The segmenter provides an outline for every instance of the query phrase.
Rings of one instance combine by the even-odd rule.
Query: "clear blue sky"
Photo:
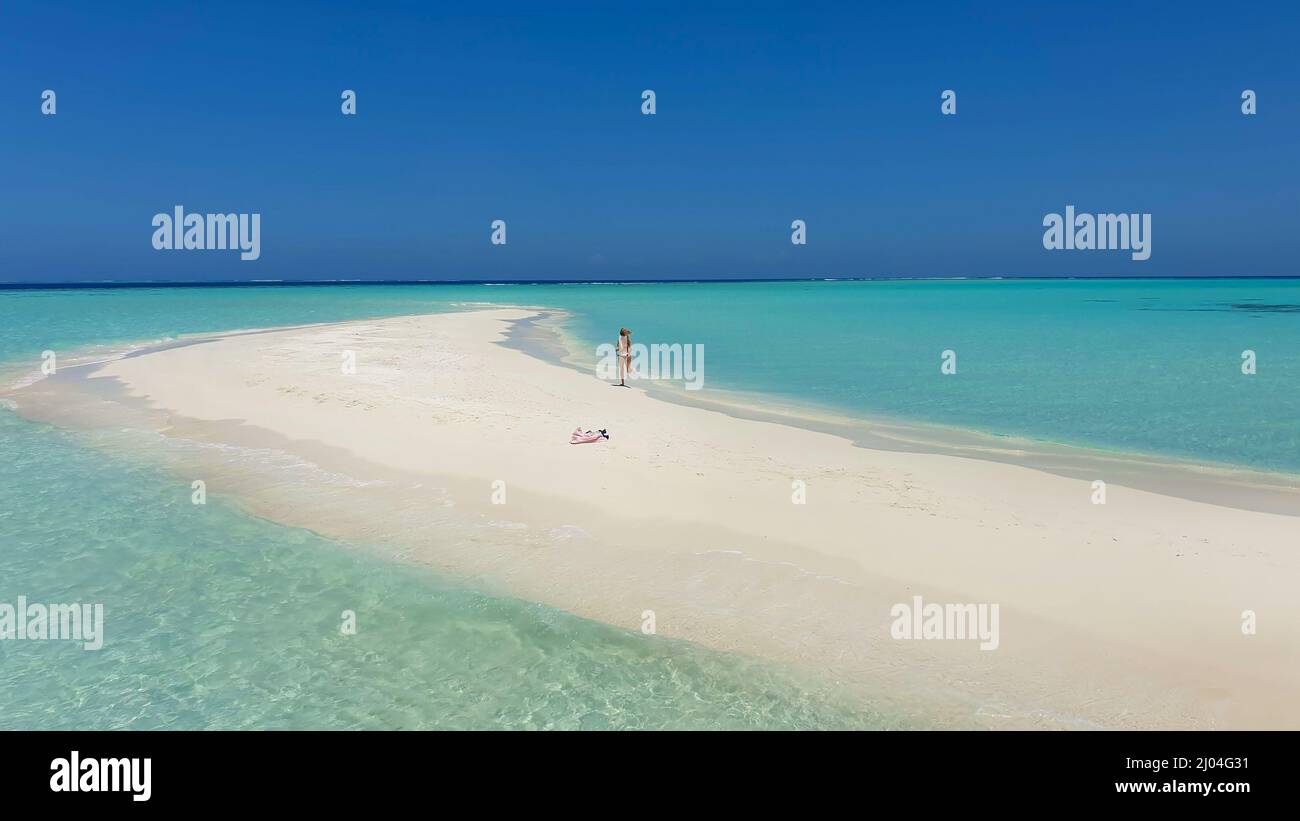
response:
[[[907,4],[668,6],[510,4],[62,3],[0,2],[0,281],[267,279],[472,279],[991,275],[1300,275],[1300,14],[1295,3],[1105,3]],[[1083,211],[1152,212],[1154,253],[1145,263],[1121,253],[1045,251],[1041,221],[1069,204]],[[242,263],[234,252],[155,252],[150,219],[177,204],[202,212],[260,212],[262,258]],[[796,217],[808,221],[808,245],[791,246],[789,224]],[[491,246],[489,223],[498,217],[508,222],[508,245]],[[956,117],[940,115],[940,93],[949,87],[959,94]],[[340,114],[340,92],[358,91],[358,116]],[[1240,93],[1257,91],[1259,114],[1240,114]],[[641,115],[641,91],[657,91],[657,115]],[[57,91],[57,115],[41,116],[40,94]]]

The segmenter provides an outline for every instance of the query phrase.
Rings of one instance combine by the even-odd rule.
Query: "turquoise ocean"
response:
[[[31,422],[0,406],[0,601],[103,602],[106,614],[105,647],[93,653],[67,642],[0,641],[0,728],[876,728],[918,724],[816,682],[755,661],[583,620],[530,602],[493,597],[315,534],[250,517],[220,498],[210,499],[200,528],[186,494],[151,461],[98,445],[93,434]],[[908,420],[1089,448],[1300,474],[1300,280],[1047,281],[1046,280],[539,285],[366,285],[0,290],[0,370],[11,383],[39,367],[41,351],[103,353],[186,334],[471,308],[486,303],[563,308],[567,337],[592,348],[628,326],[638,341],[704,345],[706,386],[869,418]],[[364,642],[337,633],[339,612],[365,604]],[[956,352],[957,374],[939,373],[944,350]],[[1243,351],[1254,351],[1256,374],[1242,374]]]

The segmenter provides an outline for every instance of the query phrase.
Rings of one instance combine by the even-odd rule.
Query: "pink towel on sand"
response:
[[[601,441],[604,437],[600,432],[584,431],[579,426],[571,435],[570,440],[570,444],[574,444],[591,443]]]

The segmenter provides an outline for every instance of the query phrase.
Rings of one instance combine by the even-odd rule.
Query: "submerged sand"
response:
[[[659,399],[640,387],[617,389],[584,372],[503,345],[512,326],[538,317],[534,309],[496,309],[223,335],[144,352],[11,391],[20,412],[57,423],[131,425],[157,431],[181,453],[174,465],[207,483],[208,493],[235,496],[255,514],[372,546],[487,587],[637,631],[652,613],[657,633],[789,663],[940,726],[1300,728],[1300,605],[1297,542],[1300,493],[1270,486],[1265,504],[1239,504],[1246,481],[1222,482],[1199,476],[1191,499],[1151,490],[1160,483],[1046,470],[1008,460],[857,446],[861,438]],[[891,608],[918,596],[931,603],[998,604],[998,649],[967,640],[899,641],[890,636]],[[568,445],[573,427],[608,428],[613,438],[595,445]],[[1105,504],[1094,504],[1093,478],[1108,481]],[[1257,618],[1257,633],[1242,633],[1245,610]],[[347,352],[355,354],[355,373],[342,368]]]

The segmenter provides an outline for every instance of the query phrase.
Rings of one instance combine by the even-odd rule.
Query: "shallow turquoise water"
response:
[[[213,497],[205,507],[190,505],[188,485],[87,444],[86,436],[35,425],[0,407],[0,462],[12,467],[0,487],[0,600],[101,601],[107,610],[106,647],[97,653],[59,642],[0,642],[0,728],[223,727],[877,727],[900,722],[745,660],[587,622],[537,605],[482,595],[308,533],[251,518]],[[866,414],[885,414],[1052,440],[1300,472],[1300,282],[1250,280],[1202,282],[997,282],[795,283],[585,286],[383,286],[75,291],[0,291],[0,364],[34,370],[44,349],[58,352],[201,332],[463,308],[477,302],[549,305],[571,310],[573,335],[593,346],[628,325],[639,342],[700,343],[706,347],[705,386],[753,390]],[[358,635],[339,635],[340,612],[358,611]],[[958,374],[940,374],[940,351],[957,351]],[[1257,351],[1258,374],[1241,375],[1243,349]]]
[[[15,480],[0,483],[0,602],[91,602],[105,605],[104,649],[87,652],[77,642],[0,641],[0,729],[221,728],[821,728],[897,726],[862,705],[808,691],[765,665],[681,643],[608,627],[523,601],[491,597],[443,583],[428,572],[389,563],[306,532],[249,517],[210,496],[205,507],[191,504],[188,484],[86,447],[80,436],[53,430],[0,411],[0,457]],[[344,610],[356,612],[357,634],[340,633]]]
[[[574,330],[588,340],[612,341],[620,325],[633,329],[635,340],[705,344],[705,385],[745,389],[857,413],[909,419],[1077,445],[1300,473],[1300,280],[1137,281],[944,281],[665,285],[628,285],[604,289],[574,287],[553,298],[576,311]],[[1245,376],[1241,369],[1243,350],[1256,352],[1257,374]],[[941,353],[956,352],[957,374],[940,373]]]

